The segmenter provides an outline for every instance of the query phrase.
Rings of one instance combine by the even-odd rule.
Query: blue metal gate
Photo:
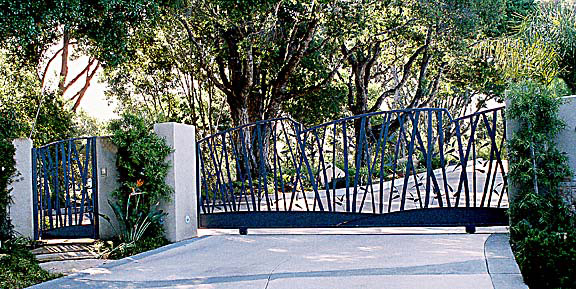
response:
[[[46,238],[81,238],[85,237],[98,238],[97,180],[96,153],[96,137],[87,137],[58,141],[32,150],[33,194],[35,239]]]
[[[506,210],[508,206],[507,177],[507,162],[503,159],[505,146],[504,108],[491,109],[454,119],[446,109],[423,108],[380,112],[349,117],[307,128],[288,118],[266,120],[223,131],[200,140],[197,147],[200,164],[200,187],[199,200],[200,226],[207,228],[257,228],[324,227],[414,226],[477,226],[508,225]]]

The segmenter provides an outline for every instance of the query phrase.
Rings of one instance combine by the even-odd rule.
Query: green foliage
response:
[[[574,24],[576,20],[576,4],[565,1],[544,1],[539,3],[534,13],[521,13],[522,19],[515,28],[516,33],[500,38],[482,41],[477,48],[482,54],[494,57],[496,63],[502,70],[506,78],[518,81],[524,78],[529,78],[548,83],[559,77],[565,81],[572,93],[576,92],[576,28]],[[521,2],[519,7],[525,6]]]
[[[526,80],[511,84],[507,93],[510,103],[507,109],[507,117],[518,122],[518,130],[508,142],[510,169],[509,173],[510,179],[518,194],[511,204],[510,212],[511,226],[511,242],[526,283],[532,288],[576,288],[576,217],[562,200],[558,193],[558,184],[572,174],[567,162],[567,157],[556,148],[554,138],[564,126],[558,115],[558,111],[562,101],[559,96],[567,92],[562,82],[556,81],[549,85],[538,83],[531,80]]]
[[[180,1],[159,1],[137,0],[103,1],[92,2],[68,0],[48,1],[41,1],[27,0],[19,1],[1,0],[0,5],[0,33],[1,41],[10,49],[11,53],[20,59],[34,65],[41,59],[43,51],[55,43],[62,34],[63,30],[68,30],[71,34],[72,38],[77,40],[83,49],[107,65],[116,65],[132,55],[127,43],[130,37],[157,20],[163,8],[179,6]]]
[[[554,137],[565,126],[558,116],[558,110],[561,103],[560,97],[567,91],[557,82],[550,85],[542,85],[532,81],[528,80],[512,84],[507,92],[510,104],[507,108],[507,117],[517,120],[520,126],[518,131],[508,143],[510,166],[510,179],[520,191],[534,191],[533,180],[535,172],[538,180],[539,189],[544,192],[555,191],[558,183],[571,174],[567,162],[567,157],[558,150],[554,143]],[[534,151],[534,157],[531,156],[531,145]]]
[[[15,149],[11,141],[12,139],[10,135],[13,124],[11,119],[6,118],[6,115],[0,113],[0,242],[3,242],[11,238],[12,234],[12,227],[9,214],[9,208],[11,201],[10,192],[12,191],[7,187],[12,183],[12,178],[17,172],[15,166],[16,164],[14,158]]]
[[[145,236],[136,242],[135,242],[134,246],[125,247],[121,250],[115,250],[113,249],[105,251],[104,254],[106,258],[113,259],[120,259],[138,254],[144,252],[148,251],[170,244],[170,242],[163,236]],[[110,242],[113,247],[115,242],[122,242],[118,240],[114,240]]]
[[[27,246],[27,240],[16,238],[6,242],[2,242],[2,246],[0,248],[0,271],[0,288],[10,289],[13,288],[24,288],[62,276],[60,275],[51,274],[41,268],[38,264],[38,262],[28,249]]]
[[[115,230],[120,242],[121,243],[114,248],[107,254],[113,254],[118,250],[120,255],[125,255],[136,247],[150,226],[156,224],[161,224],[163,218],[167,214],[157,208],[158,204],[152,205],[147,212],[139,208],[141,196],[144,193],[135,191],[128,196],[128,200],[126,204],[126,208],[122,208],[116,203],[109,200],[107,201],[112,208],[119,225]],[[131,200],[135,200],[134,209],[131,208]],[[128,214],[133,213],[137,214],[135,221],[133,217]],[[114,227],[108,216],[104,218]]]
[[[510,227],[511,239],[518,263],[523,274],[525,282],[531,288],[576,288],[576,217],[556,194],[542,196],[529,192],[520,195],[515,201],[514,205],[510,210],[512,226]]]
[[[42,145],[54,141],[67,138],[73,136],[73,130],[72,113],[64,108],[64,100],[51,93],[42,93],[39,88],[40,86],[37,75],[30,70],[18,66],[10,62],[10,59],[5,55],[4,51],[0,51],[0,114],[5,118],[11,118],[12,125],[0,128],[6,130],[10,137],[14,138],[23,137],[29,137],[34,126],[34,133],[32,136],[36,145]]]
[[[117,166],[120,184],[120,188],[113,193],[117,203],[111,204],[120,222],[123,241],[132,243],[144,236],[157,236],[162,235],[161,219],[162,215],[156,208],[159,201],[168,199],[172,189],[164,182],[170,165],[165,159],[171,152],[170,147],[166,145],[165,141],[154,133],[151,128],[151,124],[141,116],[128,113],[124,113],[121,120],[112,121],[109,128],[112,133],[112,140],[118,148],[117,157]]]

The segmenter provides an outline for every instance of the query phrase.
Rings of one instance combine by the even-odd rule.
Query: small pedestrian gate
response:
[[[80,238],[85,237],[98,238],[98,220],[97,197],[98,191],[96,178],[97,174],[96,159],[96,137],[87,137],[59,141],[32,150],[33,197],[34,209],[34,225],[35,239],[46,238]]]
[[[506,211],[508,200],[505,152],[504,108],[491,109],[454,119],[446,109],[423,108],[372,113],[350,117],[307,128],[288,118],[265,120],[220,132],[200,140],[197,145],[200,171],[199,214],[200,228],[265,228],[332,227],[412,226],[466,226],[470,232],[477,226],[508,225]]]

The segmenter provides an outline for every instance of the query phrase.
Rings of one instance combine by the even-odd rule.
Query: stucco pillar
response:
[[[563,98],[563,103],[560,107],[559,112],[559,117],[565,122],[566,126],[556,137],[555,141],[559,150],[566,153],[568,157],[569,161],[569,165],[574,172],[576,172],[576,96],[568,96]]]
[[[507,115],[505,124],[506,128],[506,134],[505,136],[507,141],[510,141],[518,130],[519,128],[519,124],[517,120],[509,118],[508,115]],[[518,194],[518,190],[510,180],[508,177],[508,189],[509,199],[510,205],[514,200],[515,196]],[[510,106],[510,100],[506,98],[506,106]],[[508,158],[507,156],[508,162],[509,169],[511,165],[509,156]],[[507,110],[506,114],[508,114]],[[509,150],[506,151],[509,152]]]
[[[14,157],[16,162],[16,167],[18,174],[13,180],[11,187],[11,195],[13,203],[10,206],[10,215],[11,221],[14,227],[14,231],[18,234],[34,240],[33,186],[32,167],[32,155],[33,141],[30,139],[21,138],[13,140],[13,144],[16,149]]]
[[[157,135],[165,139],[167,144],[174,150],[167,158],[171,165],[166,178],[166,183],[174,189],[173,193],[169,201],[161,203],[161,209],[168,213],[164,222],[164,226],[167,240],[174,242],[196,237],[198,224],[197,213],[197,177],[195,127],[188,125],[176,123],[160,123],[154,125],[154,129]]]
[[[116,190],[119,186],[118,179],[118,174],[116,164],[116,160],[117,148],[108,137],[98,137],[96,140],[96,150],[97,166],[98,170],[97,174],[98,190],[99,236],[102,239],[109,239],[115,236],[116,232],[114,228],[118,228],[118,224],[113,211],[108,202],[108,200],[115,202],[114,198],[112,196],[112,192]],[[110,223],[103,217],[105,216],[109,217]]]
[[[563,98],[564,101],[559,110],[559,117],[565,122],[566,126],[556,137],[555,141],[559,150],[567,155],[568,159],[568,163],[573,173],[571,178],[559,184],[560,189],[560,193],[565,202],[576,212],[576,175],[575,177],[576,169],[576,96],[568,96]]]

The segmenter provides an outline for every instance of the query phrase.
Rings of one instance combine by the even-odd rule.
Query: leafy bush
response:
[[[12,235],[12,227],[9,215],[9,206],[11,202],[10,193],[11,189],[8,188],[12,181],[12,177],[16,174],[15,162],[14,157],[15,149],[11,141],[10,129],[11,125],[11,120],[0,114],[0,192],[0,242],[8,240]]]
[[[533,288],[576,288],[576,218],[558,194],[558,183],[572,174],[567,163],[567,157],[558,150],[554,142],[555,135],[565,126],[558,116],[558,112],[561,102],[559,95],[565,91],[556,83],[544,85],[528,80],[511,85],[508,93],[511,103],[507,109],[508,117],[517,121],[520,128],[508,142],[508,148],[510,164],[510,179],[518,192],[509,211],[511,223],[510,231],[512,247],[527,285]]]
[[[553,193],[545,196],[540,196],[530,192],[519,197],[510,211],[512,224],[510,229],[512,246],[516,254],[516,258],[523,274],[526,283],[532,288],[576,288],[576,218],[559,197]]]
[[[162,218],[165,214],[157,209],[159,202],[168,199],[172,190],[164,181],[170,165],[165,158],[171,153],[171,149],[164,140],[155,134],[152,130],[151,124],[141,116],[128,113],[124,113],[120,120],[113,121],[110,125],[110,130],[113,134],[111,139],[118,148],[117,157],[117,166],[120,184],[120,188],[112,193],[117,202],[110,203],[120,224],[119,230],[121,242],[116,249],[126,252],[139,249],[133,247],[138,245],[141,238],[158,238],[163,235]]]
[[[28,249],[26,245],[27,241],[24,239],[14,238],[4,243],[0,249],[0,272],[0,288],[22,288],[53,279],[61,276],[62,275],[51,274],[41,268],[38,264],[38,262]]]
[[[564,128],[564,123],[558,118],[558,112],[561,102],[560,95],[566,92],[565,88],[556,83],[548,86],[531,81],[522,81],[511,85],[507,93],[511,103],[507,108],[508,117],[519,122],[520,128],[508,142],[508,147],[510,166],[510,179],[520,191],[527,192],[534,190],[534,178],[536,177],[539,189],[545,192],[555,190],[559,182],[571,174],[567,161],[567,157],[557,149],[554,140],[557,133]]]

